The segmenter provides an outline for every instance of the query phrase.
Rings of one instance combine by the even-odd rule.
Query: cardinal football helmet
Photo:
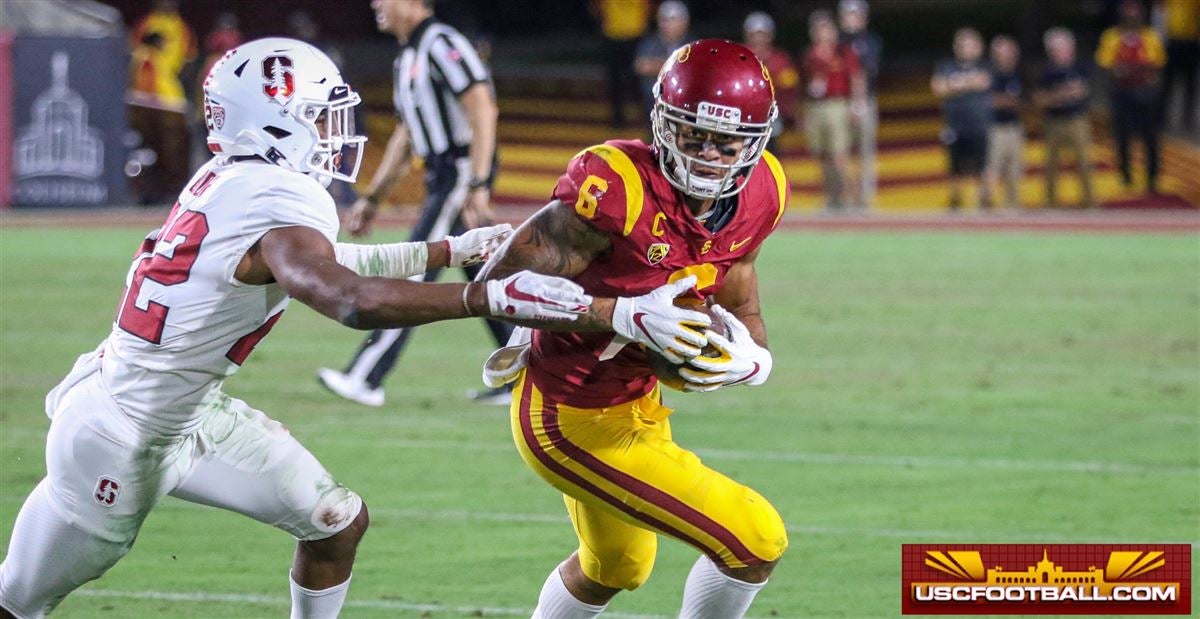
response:
[[[320,50],[304,42],[285,38],[266,38],[246,43],[230,51],[212,67],[204,83],[204,107],[209,149],[218,156],[257,156],[288,169],[313,176],[326,185],[332,178],[354,183],[360,166],[366,137],[354,133],[353,108],[361,102],[359,95],[346,84],[335,64]],[[354,163],[343,172],[342,159]]]
[[[689,196],[705,199],[725,198],[740,192],[765,149],[777,111],[771,79],[765,66],[748,48],[728,40],[704,39],[687,44],[673,52],[661,70],[653,89],[655,101],[651,114],[653,138],[662,172],[672,184]],[[716,142],[743,140],[744,145],[736,160],[729,164],[701,159],[680,147],[677,140],[681,131],[699,131],[716,137]],[[721,171],[717,178],[696,174],[694,166]],[[700,151],[708,147],[706,143],[698,146]]]

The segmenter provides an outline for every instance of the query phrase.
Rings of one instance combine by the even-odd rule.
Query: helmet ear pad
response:
[[[212,67],[204,83],[205,111],[209,148],[218,157],[257,156],[287,169],[317,177],[355,182],[360,165],[366,137],[354,134],[353,110],[362,100],[344,81],[337,67],[323,52],[305,42],[284,38],[268,38],[249,42],[230,51]],[[353,165],[339,166],[343,161]]]
[[[651,114],[653,140],[659,154],[660,169],[672,184],[687,195],[703,199],[718,199],[735,195],[745,187],[747,179],[764,152],[772,125],[778,113],[771,78],[765,66],[748,48],[730,41],[715,39],[704,39],[689,43],[674,51],[662,68],[653,88],[655,102]],[[678,143],[679,130],[686,126],[743,142],[743,148],[737,159],[730,163],[703,160],[683,152]],[[719,178],[701,176],[692,171],[695,165],[724,172]]]

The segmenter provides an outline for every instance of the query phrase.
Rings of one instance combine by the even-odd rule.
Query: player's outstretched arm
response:
[[[698,312],[676,308],[673,299],[695,285],[695,278],[688,278],[664,286],[641,297],[595,298],[588,312],[572,322],[517,322],[522,325],[545,330],[594,331],[612,331],[629,341],[636,341],[678,363],[697,355],[707,343],[706,338],[690,327],[711,325],[711,319]],[[565,277],[573,277],[583,272],[594,259],[610,248],[611,242],[606,234],[594,228],[575,214],[574,208],[555,199],[519,227],[481,272],[480,279],[489,280],[506,277],[523,270]]]
[[[515,274],[499,282],[460,284],[429,284],[399,279],[360,276],[336,262],[335,249],[319,231],[305,227],[287,227],[270,230],[250,250],[237,268],[236,277],[247,284],[264,284],[275,280],[292,296],[324,315],[352,328],[365,329],[413,326],[441,320],[474,316],[492,316],[500,318],[569,321],[587,310],[591,300],[578,286],[566,280],[525,272]]]

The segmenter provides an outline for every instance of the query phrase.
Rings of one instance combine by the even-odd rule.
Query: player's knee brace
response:
[[[327,489],[322,493],[310,515],[310,522],[312,529],[302,536],[296,536],[302,541],[316,541],[330,538],[353,526],[359,538],[364,533],[368,524],[365,505],[356,493],[339,484]]]

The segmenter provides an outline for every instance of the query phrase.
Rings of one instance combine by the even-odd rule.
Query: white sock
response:
[[[532,619],[590,619],[599,615],[605,609],[607,605],[593,605],[584,603],[573,596],[567,588],[559,571],[561,565],[554,568],[545,582],[539,596],[538,605],[533,612]]]
[[[740,619],[747,611],[758,591],[766,585],[766,580],[762,583],[751,583],[734,579],[721,572],[707,556],[701,556],[695,563],[686,580],[680,619]]]
[[[296,583],[289,572],[289,580],[292,600],[291,619],[336,619],[344,603],[350,582],[350,578],[339,584],[323,590],[316,591],[305,588]]]

